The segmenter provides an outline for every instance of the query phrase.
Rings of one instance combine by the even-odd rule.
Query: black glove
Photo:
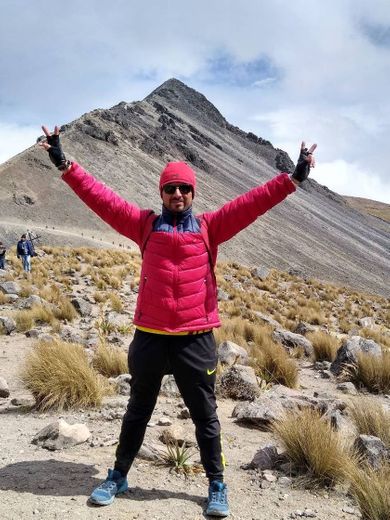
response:
[[[291,177],[299,182],[305,181],[309,175],[310,171],[310,164],[307,160],[307,157],[312,154],[310,153],[307,148],[303,148],[300,153],[295,170]]]
[[[53,135],[47,136],[47,141],[50,146],[48,150],[49,155],[50,159],[58,169],[62,171],[66,169],[71,163],[67,160],[62,150],[59,135],[51,134]]]

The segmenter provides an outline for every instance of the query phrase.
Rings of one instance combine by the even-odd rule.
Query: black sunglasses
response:
[[[169,195],[173,195],[176,191],[176,189],[179,189],[180,193],[184,195],[189,194],[192,190],[192,186],[188,184],[174,185],[170,184],[163,186],[163,192]]]

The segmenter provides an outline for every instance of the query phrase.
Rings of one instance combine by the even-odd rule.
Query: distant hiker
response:
[[[25,272],[31,272],[31,257],[34,253],[31,241],[27,240],[27,234],[22,234],[21,238],[17,244],[17,257],[22,259],[23,268]]]
[[[0,269],[5,269],[5,260],[6,248],[4,244],[0,240]]]
[[[196,174],[185,162],[170,162],[164,167],[159,180],[159,193],[162,199],[162,213],[157,215],[152,210],[139,208],[123,199],[88,173],[78,163],[67,161],[60,144],[58,126],[52,135],[46,127],[42,127],[48,140],[39,144],[47,151],[52,161],[62,173],[62,178],[93,211],[120,233],[134,241],[139,246],[143,257],[137,305],[134,317],[135,335],[129,349],[129,370],[132,376],[130,401],[123,419],[114,469],[109,469],[107,479],[92,492],[89,501],[103,506],[112,503],[116,495],[128,489],[127,474],[142,444],[146,428],[155,406],[163,376],[168,372],[173,374],[196,428],[196,436],[202,463],[209,481],[209,491],[206,514],[223,517],[229,514],[226,485],[223,481],[224,461],[221,446],[221,430],[216,411],[215,384],[216,380],[217,350],[212,329],[221,325],[218,313],[216,280],[214,270],[219,245],[231,238],[296,190],[296,186],[306,179],[314,163],[313,152],[317,145],[308,149],[302,144],[297,166],[292,176],[283,173],[227,203],[218,210],[194,216],[192,204],[196,191]]]

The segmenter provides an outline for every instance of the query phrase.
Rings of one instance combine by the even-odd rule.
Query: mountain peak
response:
[[[159,86],[146,97],[145,101],[152,103],[156,102],[164,104],[164,101],[186,113],[190,116],[203,119],[210,120],[219,126],[225,128],[227,124],[226,120],[214,105],[201,93],[175,78],[171,78]]]

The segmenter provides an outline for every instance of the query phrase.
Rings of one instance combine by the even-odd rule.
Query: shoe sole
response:
[[[230,512],[229,509],[227,512],[223,512],[215,510],[206,510],[206,515],[210,516],[221,517],[225,517],[229,516]]]
[[[90,497],[89,500],[89,502],[95,505],[104,506],[112,504],[114,500],[116,495],[115,496],[108,500],[104,501],[100,500],[96,500]]]

